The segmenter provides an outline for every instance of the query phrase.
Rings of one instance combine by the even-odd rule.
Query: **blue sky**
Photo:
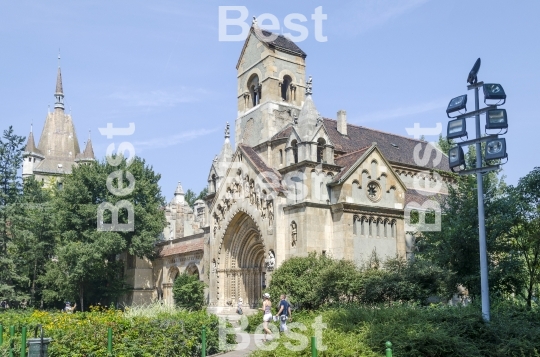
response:
[[[284,27],[285,16],[294,13],[305,15],[308,38],[298,44],[307,54],[307,73],[313,76],[313,98],[322,116],[335,118],[337,110],[346,109],[349,122],[403,135],[417,122],[423,127],[434,127],[439,121],[446,132],[446,106],[451,98],[468,93],[470,103],[474,103],[472,93],[466,90],[466,78],[476,59],[483,58],[478,80],[501,83],[508,95],[507,104],[510,128],[506,135],[509,160],[503,169],[510,185],[539,165],[540,160],[531,148],[536,147],[540,127],[536,104],[540,97],[539,2],[411,0],[327,1],[275,1],[264,3],[244,1],[124,1],[11,1],[0,4],[0,95],[4,102],[0,128],[13,125],[18,134],[26,136],[32,122],[37,141],[43,127],[48,105],[53,108],[58,48],[61,53],[66,108],[73,116],[81,147],[90,129],[96,155],[101,158],[110,142],[118,144],[123,140],[100,137],[98,129],[112,122],[116,128],[135,123],[136,133],[124,139],[134,145],[137,155],[142,156],[160,174],[163,193],[170,199],[178,181],[197,192],[205,187],[211,161],[221,148],[225,124],[236,120],[236,65],[243,43],[238,41],[219,42],[219,6],[245,6],[250,18],[267,12],[278,17],[283,32],[299,34]],[[327,42],[317,41],[311,15],[319,5],[327,16],[321,28]],[[240,29],[231,27],[228,34],[239,33]],[[469,137],[474,136],[470,119]],[[436,136],[426,136],[426,140],[436,140]]]

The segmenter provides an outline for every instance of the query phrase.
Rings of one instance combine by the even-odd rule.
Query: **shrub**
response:
[[[186,273],[181,274],[175,279],[173,287],[173,293],[175,304],[178,306],[192,311],[197,310],[201,310],[205,306],[204,295],[204,283],[198,279],[198,277],[194,275],[189,275]]]
[[[435,357],[458,356],[481,357],[540,356],[540,313],[515,306],[493,306],[491,322],[487,324],[483,321],[480,306],[457,307],[433,306],[426,307],[404,304],[394,304],[389,307],[350,305],[296,313],[294,321],[299,322],[308,329],[304,330],[295,327],[294,332],[307,338],[314,336],[313,323],[316,317],[321,316],[326,326],[322,333],[322,344],[327,346],[327,350],[318,354],[327,357],[380,356],[384,355],[386,341],[392,341],[394,356],[407,357],[428,356]],[[298,344],[298,338],[292,339],[293,336],[282,335],[279,340],[279,346],[274,351],[256,351],[253,356],[258,357],[277,356],[281,357],[306,356],[309,352],[309,345],[301,351],[293,351],[285,347],[285,343]]]
[[[43,325],[46,337],[52,337],[52,341],[49,347],[49,356],[54,357],[66,356],[79,357],[87,356],[102,357],[107,356],[107,330],[109,326],[113,331],[113,356],[153,357],[162,356],[201,356],[201,333],[203,324],[207,327],[207,351],[208,355],[219,353],[219,323],[218,318],[203,311],[191,312],[183,310],[177,310],[155,314],[144,314],[139,311],[139,315],[131,317],[119,310],[109,309],[93,309],[89,312],[69,314],[38,311],[21,313],[15,311],[0,313],[0,324],[7,326],[16,326],[15,346],[16,351],[20,351],[21,327],[27,325],[29,334],[38,323]],[[4,328],[4,345],[0,347],[0,356],[8,356],[7,347],[9,339],[9,329]],[[230,335],[227,343],[234,343],[234,336]]]
[[[268,290],[273,298],[283,293],[287,294],[291,303],[298,308],[307,309],[316,309],[328,304],[359,302],[370,304],[390,303],[396,301],[409,301],[425,304],[430,296],[436,295],[445,297],[449,296],[448,281],[451,274],[446,271],[427,262],[417,261],[406,261],[402,259],[388,259],[379,269],[380,264],[376,257],[372,257],[372,264],[359,268],[350,260],[338,260],[323,256],[318,256],[314,253],[306,257],[295,257],[286,261],[273,273],[271,282]]]

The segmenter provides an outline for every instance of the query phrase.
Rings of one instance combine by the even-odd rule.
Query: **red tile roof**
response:
[[[204,248],[204,238],[195,238],[197,239],[192,239],[188,241],[176,243],[177,244],[168,245],[161,248],[158,253],[160,257],[164,257],[173,255],[186,253],[198,251],[202,251]]]
[[[415,162],[414,155],[414,149],[417,145],[421,145],[420,155],[422,159],[426,152],[426,146],[431,145],[427,142],[410,138],[350,124],[347,124],[347,136],[343,135],[337,131],[337,121],[332,119],[324,118],[324,124],[330,138],[335,147],[335,150],[347,153],[354,152],[371,145],[375,141],[379,149],[388,161],[392,163],[399,163],[414,166],[420,166]],[[430,159],[425,167],[429,169],[435,168],[440,170],[449,171],[447,156],[443,156],[438,165],[434,166],[433,163],[437,154],[437,150],[432,150]]]
[[[335,160],[336,165],[342,166],[342,170],[334,177],[333,182],[338,182],[349,170],[358,160],[371,146],[367,146],[359,150],[351,152],[347,154],[341,156]]]

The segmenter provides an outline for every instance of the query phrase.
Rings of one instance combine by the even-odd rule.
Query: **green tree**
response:
[[[509,235],[516,251],[522,258],[524,262],[525,280],[525,297],[527,305],[531,308],[534,291],[540,282],[540,167],[537,167],[528,174],[519,180],[518,184],[513,190],[512,194],[513,201],[518,208],[519,214],[519,218],[518,222],[513,228]]]
[[[201,310],[205,306],[204,293],[205,284],[199,280],[198,276],[185,273],[178,275],[174,282],[173,289],[173,296],[175,303],[178,307],[184,308],[188,310]]]
[[[430,262],[453,273],[449,288],[454,288],[460,284],[468,288],[472,296],[480,296],[480,274],[476,177],[470,176],[456,177],[457,182],[449,187],[449,193],[442,205],[442,229],[438,232],[423,232],[417,236],[418,259]],[[522,289],[520,262],[512,252],[512,247],[508,239],[503,239],[506,233],[514,225],[516,218],[516,209],[508,199],[508,188],[503,181],[498,179],[494,172],[483,177],[486,234],[489,268],[490,289],[494,292],[505,294],[516,293]]]
[[[55,246],[55,211],[52,202],[52,190],[43,188],[42,183],[36,181],[33,176],[24,179],[23,186],[22,205],[21,210],[23,214],[19,216],[15,223],[18,228],[17,238],[13,252],[16,258],[19,271],[26,277],[29,285],[26,289],[30,296],[30,303],[35,305],[38,300],[41,300],[41,307],[43,302],[41,298],[42,286],[39,282],[40,278],[45,272],[45,265],[52,259]]]
[[[14,301],[26,299],[27,295],[23,293],[23,287],[27,284],[26,277],[20,274],[17,268],[17,263],[13,254],[16,248],[15,243],[19,234],[18,227],[16,221],[22,216],[20,201],[21,203],[22,185],[21,180],[18,175],[18,171],[21,166],[23,158],[22,157],[23,145],[25,138],[15,134],[11,126],[6,130],[4,130],[0,143],[0,300],[9,300]]]
[[[74,168],[72,174],[65,177],[63,188],[56,190],[55,209],[58,213],[57,228],[60,233],[54,261],[49,262],[43,281],[48,287],[44,293],[46,300],[53,301],[78,297],[81,309],[84,309],[85,296],[89,301],[109,303],[124,292],[123,265],[117,258],[123,252],[142,258],[151,258],[155,255],[154,245],[165,224],[165,218],[161,208],[165,203],[158,184],[160,177],[141,158],[135,158],[129,165],[124,158],[117,157],[108,159],[119,161],[117,166],[110,165],[107,161],[91,163]],[[97,222],[98,206],[107,202],[114,206],[123,199],[132,205],[134,222],[132,230],[120,231],[109,229],[98,229],[99,224],[112,222],[112,210],[104,210],[103,222]],[[129,224],[129,209],[119,209],[118,214],[118,224]],[[128,171],[134,179],[128,185],[124,177],[130,178]],[[116,189],[124,188],[124,192],[110,192]]]
[[[437,145],[442,152],[446,155],[448,155],[449,150],[456,144],[454,142],[451,138],[450,141],[448,141],[445,136],[444,138],[441,133],[439,136],[439,139]]]
[[[192,209],[193,207],[195,202],[200,199],[204,199],[208,192],[208,188],[204,188],[198,195],[194,194],[196,193],[190,189],[187,190],[185,194],[185,200]]]

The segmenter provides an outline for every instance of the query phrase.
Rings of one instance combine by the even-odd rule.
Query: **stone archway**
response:
[[[240,211],[230,222],[226,230],[221,243],[222,247],[219,251],[218,260],[217,293],[219,305],[226,306],[235,306],[241,296],[244,305],[248,305],[253,308],[257,306],[262,296],[263,287],[265,283],[265,247],[258,226],[249,215]]]
[[[195,263],[191,263],[186,267],[185,272],[189,275],[195,275],[199,280],[200,278],[199,269]]]

